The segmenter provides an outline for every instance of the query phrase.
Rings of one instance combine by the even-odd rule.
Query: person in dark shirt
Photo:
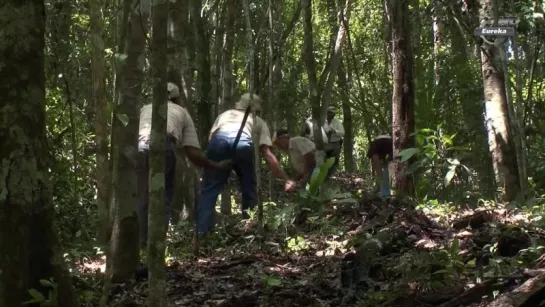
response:
[[[378,181],[374,191],[378,193],[380,188],[380,196],[384,199],[391,195],[390,184],[390,178],[388,168],[389,162],[391,162],[393,158],[393,144],[391,136],[387,135],[379,135],[369,145],[367,153],[367,157],[371,160],[372,170]]]

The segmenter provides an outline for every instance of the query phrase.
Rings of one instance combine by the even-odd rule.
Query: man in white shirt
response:
[[[305,120],[302,131],[301,136],[305,137],[309,139],[314,142],[315,142],[314,135],[314,131],[313,126],[312,117],[310,117]],[[321,130],[322,130],[322,137],[324,144],[328,144],[328,136],[323,126]]]
[[[342,140],[344,136],[345,132],[344,128],[342,124],[339,120],[335,118],[335,111],[336,111],[334,107],[329,107],[327,111],[327,116],[326,120],[324,124],[324,129],[327,135],[328,143],[325,150],[327,158],[335,157],[335,162],[328,172],[328,178],[338,169],[340,155],[342,148]]]
[[[180,106],[179,89],[174,83],[168,83],[167,88],[168,92],[167,133],[165,172],[165,232],[168,227],[171,214],[171,204],[173,193],[175,177],[176,157],[176,152],[184,152],[191,162],[200,167],[218,169],[230,169],[231,166],[229,161],[216,162],[207,159],[202,153],[193,121],[190,115],[184,108]],[[140,110],[139,127],[138,154],[137,161],[138,190],[140,193],[138,208],[140,247],[144,249],[147,245],[149,189],[149,159],[150,139],[152,115],[152,104],[147,104]]]
[[[245,124],[242,129],[242,134],[235,148],[233,148],[236,137],[241,128],[246,109],[250,107],[253,112],[259,113],[261,109],[261,99],[258,95],[246,93],[242,96],[233,109],[224,112],[217,117],[211,130],[207,152],[207,157],[212,160],[219,161],[226,159],[232,159],[234,169],[240,180],[242,195],[242,209],[244,218],[248,218],[247,209],[253,209],[257,201],[257,196],[254,163],[254,146],[252,137],[255,133],[260,151],[273,174],[285,181],[284,189],[291,192],[296,186],[295,182],[291,181],[280,167],[278,162],[271,150],[272,146],[271,136],[267,125],[258,115],[254,123],[253,115],[249,115]],[[202,236],[215,226],[214,215],[216,200],[227,182],[231,171],[205,169],[203,174],[200,197],[196,215],[198,236]]]
[[[304,189],[309,182],[315,167],[316,167],[316,156],[315,158],[316,147],[314,143],[307,138],[299,136],[291,137],[286,129],[276,131],[273,137],[273,143],[275,147],[281,151],[288,153],[291,164],[298,174],[294,179],[298,181],[300,187]]]

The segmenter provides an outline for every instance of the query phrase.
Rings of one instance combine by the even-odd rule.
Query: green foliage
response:
[[[440,125],[434,130],[427,128],[419,129],[413,134],[416,144],[416,148],[408,148],[399,153],[402,163],[411,159],[416,160],[406,169],[406,174],[414,176],[417,180],[416,184],[417,190],[417,195],[421,197],[429,197],[440,196],[446,194],[449,184],[460,185],[464,183],[463,177],[453,182],[456,175],[460,176],[465,175],[467,179],[472,172],[468,167],[460,162],[464,154],[468,149],[464,147],[455,146],[454,141],[456,134],[450,135],[445,133]],[[438,177],[442,177],[442,183],[437,183],[434,179]]]
[[[32,299],[23,303],[23,305],[35,304],[38,303],[42,307],[56,307],[58,303],[58,298],[57,284],[52,280],[47,280],[41,279],[40,284],[45,287],[50,289],[48,292],[48,296],[47,298],[41,293],[35,289],[28,290],[29,294],[31,295]]]

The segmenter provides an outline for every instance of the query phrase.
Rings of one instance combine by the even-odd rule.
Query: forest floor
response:
[[[450,204],[441,205],[430,202],[420,205],[381,200],[361,193],[362,177],[339,174],[333,185],[341,187],[329,195],[327,200],[320,200],[319,213],[309,213],[305,224],[296,226],[291,223],[290,205],[296,202],[295,195],[277,192],[275,202],[279,206],[265,206],[264,227],[247,228],[242,222],[222,217],[214,233],[202,243],[201,254],[197,259],[192,255],[191,244],[192,231],[190,225],[181,225],[170,231],[168,248],[167,291],[169,306],[407,306],[438,306],[445,307],[468,306],[512,307],[519,306],[545,306],[545,272],[542,257],[545,234],[531,213],[495,204],[481,204],[477,210]],[[131,282],[115,286],[109,296],[113,306],[145,306],[147,278],[138,278]],[[273,190],[281,191],[281,183],[273,181]],[[87,263],[87,271],[98,268]],[[268,187],[266,180],[262,186]]]

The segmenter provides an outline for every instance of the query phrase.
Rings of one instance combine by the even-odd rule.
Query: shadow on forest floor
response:
[[[201,251],[204,255],[195,260],[191,254],[191,228],[183,227],[171,232],[169,254],[173,255],[167,273],[167,291],[169,306],[431,306],[451,307],[462,306],[539,306],[545,284],[545,271],[541,271],[541,245],[545,245],[545,231],[528,223],[528,215],[498,205],[473,211],[452,210],[448,213],[415,208],[415,204],[401,203],[395,201],[383,202],[375,197],[363,196],[354,201],[330,201],[324,204],[320,218],[310,218],[305,225],[296,227],[290,224],[273,227],[270,219],[263,229],[254,228],[245,232],[243,225],[225,222],[226,226],[218,226],[214,235],[207,239]],[[112,306],[144,306],[148,284],[145,278],[114,287],[111,296]],[[355,192],[361,184],[362,178],[340,175],[336,180],[344,191]],[[294,202],[288,194],[276,193],[283,198],[278,203]]]

